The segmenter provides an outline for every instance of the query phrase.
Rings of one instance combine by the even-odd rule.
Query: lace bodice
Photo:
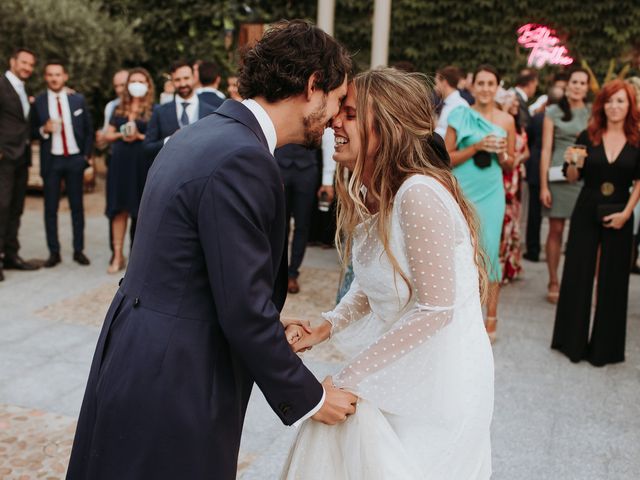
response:
[[[334,310],[322,315],[333,324],[332,335],[364,319],[377,323],[377,338],[371,340],[333,380],[337,385],[362,394],[367,388],[377,390],[391,387],[392,382],[379,382],[380,378],[392,373],[403,358],[416,351],[428,347],[429,342],[454,321],[465,321],[454,316],[455,308],[471,296],[478,300],[478,273],[474,262],[468,227],[459,207],[449,192],[434,178],[417,174],[404,182],[395,198],[390,225],[390,248],[402,270],[411,279],[412,295],[400,275],[395,274],[375,229],[376,215],[357,227],[354,237],[353,260],[355,279],[348,293]],[[366,382],[374,375],[378,378],[375,382]]]

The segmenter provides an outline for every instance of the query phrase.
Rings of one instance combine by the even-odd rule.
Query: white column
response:
[[[334,34],[335,3],[335,0],[318,0],[318,11],[317,26],[323,30],[330,35]]]
[[[375,0],[374,8],[373,29],[371,55],[371,68],[382,66],[386,66],[388,62],[388,52],[390,31],[391,9],[391,0]]]

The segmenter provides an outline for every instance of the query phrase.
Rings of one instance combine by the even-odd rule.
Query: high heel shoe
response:
[[[497,317],[493,316],[491,317],[487,317],[485,323],[485,328],[491,344],[492,344],[496,341],[497,331]]]
[[[559,285],[555,284],[549,284],[546,298],[548,302],[552,304],[556,304],[558,303],[559,295]],[[556,285],[557,290],[552,290],[552,286]]]
[[[126,264],[126,260],[123,256],[122,259],[118,262],[114,259],[107,269],[107,273],[110,274],[115,274],[125,269]]]

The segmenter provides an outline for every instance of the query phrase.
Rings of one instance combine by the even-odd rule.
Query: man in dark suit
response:
[[[216,109],[223,103],[226,98],[224,94],[219,89],[221,79],[218,66],[213,62],[205,61],[200,64],[198,69],[200,81],[202,83],[202,87],[197,90],[198,95],[200,100],[208,104]]]
[[[516,80],[515,88],[515,92],[519,102],[519,110],[520,124],[526,129],[532,117],[528,107],[529,101],[533,99],[538,85],[538,73],[533,69],[527,68],[522,70],[521,70]]]
[[[288,272],[288,292],[294,294],[299,292],[298,276],[307,245],[318,184],[317,177],[319,165],[319,151],[315,149],[309,149],[301,145],[289,144],[275,150],[275,158],[279,166],[284,183],[287,225],[286,238],[289,238],[289,230],[290,218],[294,218],[294,228]],[[333,195],[333,177],[327,186]],[[329,203],[332,199],[326,198]]]
[[[63,179],[71,211],[73,234],[73,259],[81,265],[88,266],[90,262],[83,252],[84,244],[83,176],[92,150],[94,138],[90,115],[83,96],[77,93],[67,93],[65,86],[69,76],[61,61],[50,61],[45,65],[44,74],[47,90],[35,99],[33,118],[34,136],[40,139],[40,168],[44,186],[45,224],[47,243],[50,254],[44,265],[47,269],[61,263],[60,247],[57,228],[58,211],[61,192],[61,183]]]
[[[38,268],[19,257],[18,231],[26,193],[30,155],[30,127],[29,123],[30,105],[24,83],[32,74],[36,59],[34,53],[25,49],[17,49],[10,59],[10,68],[4,75],[0,75],[0,255],[4,255],[0,267],[0,281],[4,280],[3,269],[33,270]]]
[[[320,384],[288,345],[279,316],[286,295],[285,208],[282,180],[273,153],[275,147],[294,142],[317,148],[327,123],[336,115],[347,90],[346,78],[351,64],[349,55],[333,38],[305,21],[275,23],[253,49],[245,53],[240,76],[242,103],[228,100],[217,112],[174,134],[155,159],[142,198],[134,247],[126,274],[108,312],[96,350],[79,419],[67,476],[68,480],[198,479],[235,480],[242,425],[253,382],[257,383],[274,411],[287,426],[308,418],[334,425],[355,411],[356,397],[333,386],[329,378]]]
[[[215,108],[200,100],[194,89],[194,76],[193,67],[186,61],[177,61],[171,67],[171,79],[175,89],[175,95],[174,100],[155,108],[147,127],[144,143],[145,152],[154,159],[166,141],[179,129],[185,127],[214,112]]]

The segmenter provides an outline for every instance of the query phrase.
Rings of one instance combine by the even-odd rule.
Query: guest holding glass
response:
[[[505,196],[502,168],[511,168],[514,159],[515,141],[515,126],[513,117],[497,108],[495,98],[500,82],[500,77],[496,69],[489,65],[482,65],[477,68],[472,77],[472,88],[476,102],[472,107],[458,106],[449,115],[445,141],[451,159],[454,173],[467,199],[474,204],[480,225],[482,247],[485,253],[490,284],[488,289],[486,327],[488,335],[493,343],[496,333],[498,300],[502,275],[499,254],[501,235],[505,210]]]
[[[587,130],[578,136],[578,143],[587,148],[569,147],[564,154],[566,162],[565,170],[568,180],[574,182],[580,178],[584,181],[571,218],[566,257],[555,320],[552,347],[567,355],[573,363],[585,359],[596,366],[624,361],[627,307],[633,231],[633,210],[640,197],[640,134],[638,127],[640,119],[633,88],[621,80],[614,80],[605,85],[594,102],[593,113]],[[593,282],[597,274],[595,313],[590,335]]]
[[[547,297],[549,303],[557,303],[559,292],[558,270],[562,249],[562,245],[565,222],[571,215],[581,187],[581,183],[568,183],[562,172],[565,150],[576,142],[576,136],[586,128],[590,113],[590,107],[585,102],[588,93],[590,76],[587,70],[578,67],[571,71],[564,95],[557,105],[552,105],[547,108],[543,125],[542,151],[540,161],[540,200],[543,206],[542,215],[549,218],[549,230],[546,245],[546,256],[549,275]]]
[[[105,137],[108,142],[112,143],[112,154],[107,174],[107,200],[106,213],[112,225],[113,239],[113,256],[107,272],[113,274],[125,269],[125,258],[123,254],[123,247],[128,218],[135,222],[150,162],[143,146],[147,124],[152,114],[154,102],[154,91],[152,79],[147,71],[142,68],[130,69],[127,84],[127,88],[123,94],[121,102],[116,109]]]

